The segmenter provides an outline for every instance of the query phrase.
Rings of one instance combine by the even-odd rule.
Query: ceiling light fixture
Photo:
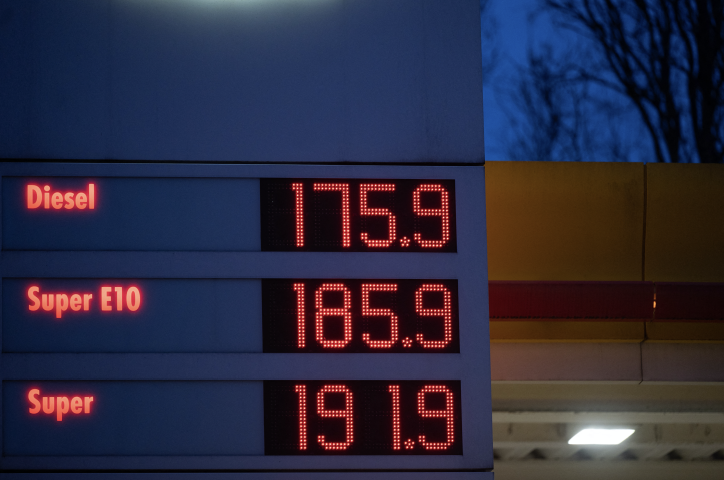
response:
[[[634,429],[613,429],[587,428],[574,435],[568,442],[568,444],[577,445],[618,445],[634,433]]]

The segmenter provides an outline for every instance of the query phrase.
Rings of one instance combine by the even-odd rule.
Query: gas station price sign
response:
[[[262,316],[265,352],[292,352],[423,353],[459,353],[459,334],[457,280],[365,280],[343,279],[330,280],[308,279],[263,279],[262,284]]]
[[[394,381],[383,382],[367,381],[348,382],[344,381],[300,382],[277,381],[265,383],[265,439],[266,453],[273,455],[310,455],[333,454],[374,455],[426,454],[462,454],[460,403],[460,382]]]
[[[2,445],[1,471],[61,470],[88,471],[167,470],[276,472],[357,470],[392,471],[436,470],[451,473],[492,468],[489,375],[484,174],[483,167],[256,165],[95,164],[5,164],[0,166],[2,178],[2,363]]]
[[[262,249],[296,251],[383,251],[456,252],[455,190],[453,181],[445,180],[428,181],[423,180],[375,179],[370,180],[330,179],[266,179],[261,181]]]

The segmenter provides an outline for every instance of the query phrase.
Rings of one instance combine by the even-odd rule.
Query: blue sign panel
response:
[[[56,279],[30,279],[4,278],[2,286],[3,328],[3,352],[63,352],[70,353],[93,352],[157,352],[262,352],[261,311],[261,281],[248,279]]]
[[[2,186],[3,196],[3,219],[11,228],[3,230],[3,250],[149,251],[259,251],[259,182],[246,179],[220,179],[154,178],[4,177]]]
[[[171,470],[178,471],[273,473],[361,471],[445,472],[446,478],[485,478],[492,467],[484,167],[119,164],[6,164],[0,166],[2,193],[2,325],[2,454],[0,468],[7,472],[77,471],[108,472]]]
[[[263,418],[258,415],[263,408],[262,382],[216,381],[149,381],[143,382],[127,381],[73,382],[61,381],[5,381],[3,387],[4,421],[4,455],[10,457],[29,456],[126,456],[264,455],[264,450],[261,442]]]

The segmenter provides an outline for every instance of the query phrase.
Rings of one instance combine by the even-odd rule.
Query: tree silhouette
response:
[[[628,161],[634,156],[633,147],[622,137],[620,126],[631,122],[626,117],[630,110],[615,98],[610,98],[594,85],[580,80],[577,70],[583,60],[581,54],[575,50],[561,51],[549,43],[529,50],[526,67],[519,69],[510,81],[496,89],[508,99],[508,106],[504,106],[506,115],[513,128],[507,131],[502,139],[509,158],[539,161],[552,160],[587,161]]]
[[[545,89],[577,97],[566,101],[578,105],[577,109],[561,109],[561,102],[538,104],[548,115],[531,119],[544,130],[555,129],[555,125],[576,125],[571,117],[591,109],[591,102],[600,102],[602,92],[618,94],[620,106],[631,105],[651,138],[655,160],[661,162],[682,162],[699,161],[703,163],[724,162],[724,0],[541,0],[541,11],[550,15],[555,25],[571,33],[579,45],[578,61],[562,63],[548,48],[531,48],[526,74],[529,82],[519,80],[518,96],[525,95],[525,89],[545,95]],[[586,140],[580,138],[602,127],[584,117],[582,126],[567,130],[568,141],[586,146]],[[561,159],[582,159],[581,154],[569,149]],[[559,79],[547,87],[546,69],[555,73],[552,78]],[[630,157],[629,153],[612,144],[612,148],[624,158]],[[616,138],[617,127],[610,125],[604,129]],[[564,120],[553,115],[555,108]],[[607,105],[615,110],[616,101]],[[521,111],[524,116],[530,116],[530,111]],[[529,141],[517,135],[524,143]]]

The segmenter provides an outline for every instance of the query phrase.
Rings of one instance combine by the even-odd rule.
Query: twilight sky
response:
[[[545,38],[549,38],[552,31],[552,26],[546,22],[544,18],[539,18],[535,23],[535,29],[529,30],[528,17],[536,6],[537,0],[492,0],[491,11],[498,23],[497,42],[501,52],[501,61],[491,79],[486,80],[484,87],[485,145],[486,160],[506,160],[499,138],[501,130],[505,128],[506,117],[500,103],[505,100],[500,95],[496,95],[494,84],[505,80],[505,77],[511,74],[516,65],[520,65],[525,61],[526,47],[529,41],[539,41]]]

